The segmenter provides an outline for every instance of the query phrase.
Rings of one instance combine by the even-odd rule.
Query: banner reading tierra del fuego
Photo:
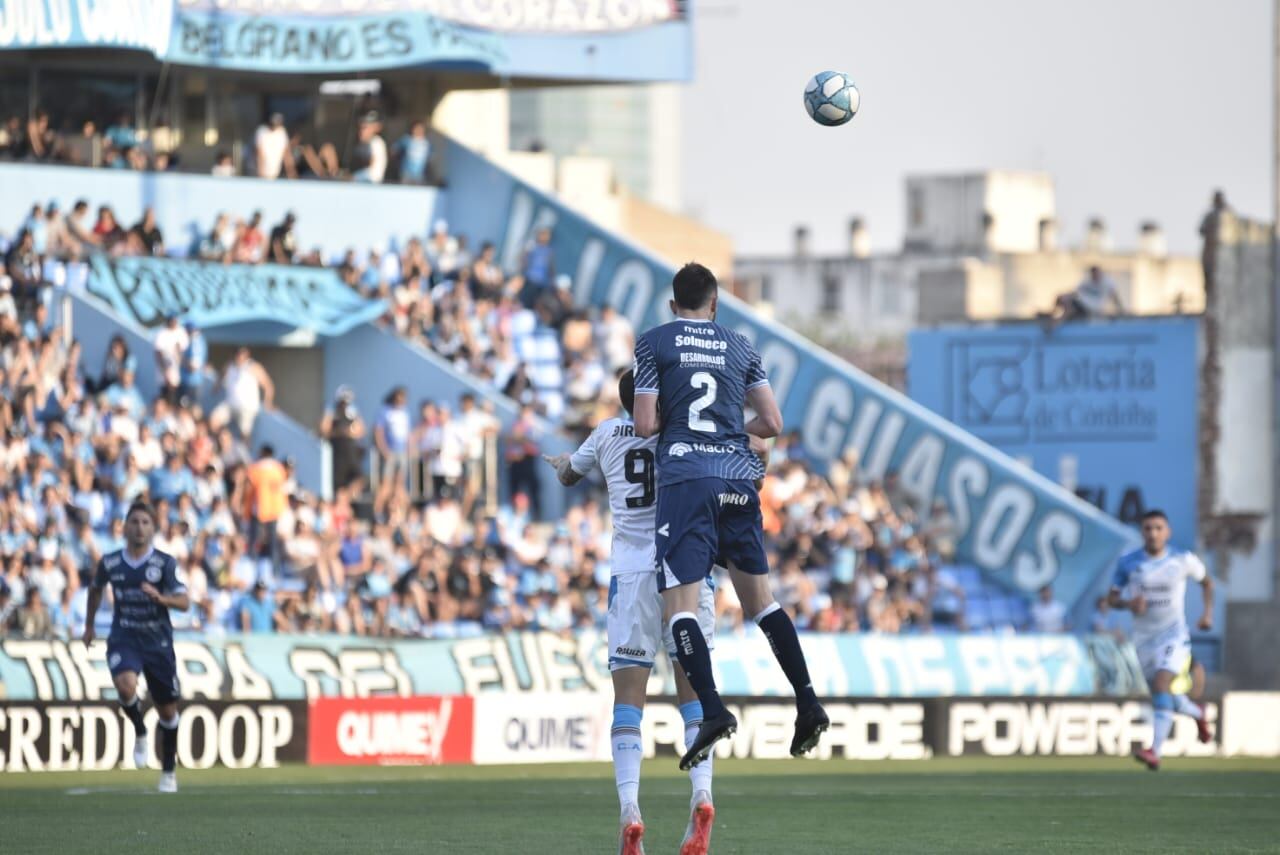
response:
[[[1051,582],[1058,598],[1074,606],[1105,585],[1117,557],[1134,543],[1135,534],[1110,517],[967,432],[724,293],[717,320],[746,334],[756,345],[781,406],[788,431],[798,431],[808,457],[822,464],[851,450],[858,452],[861,478],[876,481],[896,471],[903,487],[926,511],[937,498],[945,501],[957,525],[959,557],[1008,587],[1031,593]],[[450,223],[463,224],[468,234],[493,236],[505,265],[517,265],[521,252],[539,228],[550,227],[557,270],[571,276],[576,300],[598,306],[613,305],[640,330],[668,321],[672,268],[640,248],[609,232],[454,142],[446,148],[451,191],[445,202]],[[505,187],[507,206],[477,206],[473,199],[498,197]]]
[[[185,699],[261,702],[339,697],[600,693],[610,690],[607,641],[602,633],[590,631],[568,636],[549,633],[514,633],[456,640],[382,641],[339,636],[230,635],[213,640],[179,640],[174,643],[179,677]],[[887,636],[852,634],[805,634],[802,638],[817,693],[829,697],[902,698],[948,696],[993,697],[1135,696],[1146,693],[1132,647],[1102,636]],[[0,699],[23,701],[98,701],[115,698],[102,641],[87,648],[80,642],[8,639],[0,642]],[[787,697],[791,690],[777,669],[766,641],[758,633],[718,638],[715,658],[717,682],[726,695]],[[660,657],[649,687],[651,695],[672,694],[674,687],[666,657]]]
[[[336,273],[329,269],[279,265],[234,265],[155,258],[109,258],[99,253],[92,260],[86,290],[110,305],[116,312],[145,327],[159,326],[169,315],[178,315],[202,328],[255,321],[273,321],[334,337],[384,314],[385,303],[364,298],[343,283]]]
[[[162,61],[183,65],[277,73],[339,74],[431,65],[473,69],[497,75],[571,79],[684,80],[690,76],[690,36],[684,0],[306,0],[273,0],[265,3],[236,0],[6,0],[0,4],[0,49],[117,47],[146,50]]]

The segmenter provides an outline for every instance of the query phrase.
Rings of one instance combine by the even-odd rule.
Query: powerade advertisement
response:
[[[502,76],[610,80],[688,80],[691,74],[691,36],[685,3],[678,0],[347,0],[277,0],[271,3],[192,0],[4,0],[0,5],[0,49],[119,47],[146,50],[159,60],[182,65],[276,73],[342,74],[396,68],[429,66],[480,71]]]
[[[606,693],[611,685],[605,634],[591,631],[569,636],[547,633],[513,633],[473,638],[382,642],[339,636],[228,635],[223,638],[175,641],[177,671],[184,699],[252,701],[427,695]],[[1132,646],[1105,636],[935,636],[893,637],[858,634],[804,634],[802,640],[817,693],[823,696],[897,698],[949,696],[1132,696],[1146,693]],[[79,642],[9,639],[0,642],[0,701],[96,701],[115,697],[102,641],[88,647]],[[715,657],[717,684],[726,695],[789,697],[791,692],[762,634],[719,637]],[[664,656],[651,676],[650,694],[671,694],[675,687]]]
[[[893,470],[924,507],[939,497],[949,505],[960,532],[959,561],[975,566],[1007,587],[1030,593],[1051,582],[1059,599],[1072,607],[1084,602],[1112,569],[1117,556],[1136,544],[1136,534],[1102,511],[1023,466],[970,433],[815,346],[787,328],[754,315],[742,302],[722,293],[718,319],[754,340],[783,412],[788,431],[799,430],[810,458],[820,463],[854,448],[860,455],[862,476],[878,480]],[[518,268],[520,254],[540,227],[550,227],[557,272],[570,275],[576,302],[615,306],[640,331],[672,319],[668,306],[672,267],[610,233],[459,145],[450,144],[445,151],[451,190],[443,200],[451,226],[464,233],[495,239],[504,267]],[[467,200],[504,198],[508,204],[477,205]]]
[[[1197,532],[1198,318],[1116,319],[1114,320],[1066,324],[1047,334],[1037,322],[916,330],[909,335],[909,391],[911,398],[1009,455],[1028,461],[1037,472],[1064,485],[1123,522],[1135,525],[1144,511],[1157,506],[1168,514],[1178,543],[1195,544]]]

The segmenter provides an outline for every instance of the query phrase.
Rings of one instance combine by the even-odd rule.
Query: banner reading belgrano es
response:
[[[944,419],[723,293],[717,320],[741,331],[756,343],[790,431],[798,431],[811,458],[822,463],[854,450],[859,456],[861,477],[875,481],[897,471],[904,489],[926,510],[936,498],[946,502],[957,524],[959,558],[1012,587],[1031,593],[1051,581],[1059,598],[1073,605],[1094,590],[1120,553],[1132,543],[1134,534],[1105,514]],[[466,233],[496,237],[504,265],[517,265],[522,250],[539,227],[550,227],[558,271],[571,275],[576,300],[598,306],[612,305],[640,330],[671,320],[669,284],[674,270],[641,249],[612,234],[459,145],[451,144],[447,151],[450,186],[448,221],[464,222]],[[499,195],[505,190],[509,198],[504,215],[501,206],[453,208],[454,200]]]
[[[276,265],[233,265],[154,258],[110,258],[100,254],[93,258],[86,289],[120,314],[147,328],[159,325],[170,315],[180,316],[202,328],[255,321],[273,321],[335,337],[385,312],[384,302],[364,298],[345,285],[331,269]]]
[[[231,635],[217,639],[176,641],[174,647],[183,695],[187,699],[257,701],[374,696],[601,693],[610,689],[607,642],[602,632],[590,631],[571,636],[548,633],[513,633],[458,640],[387,641],[338,636]],[[1145,692],[1133,649],[1104,636],[929,636],[903,637],[849,634],[807,634],[802,637],[816,692],[829,697],[904,698],[946,696],[1128,696]],[[103,641],[88,647],[79,642],[9,639],[0,642],[0,699],[23,701],[97,701],[114,697]],[[761,634],[719,638],[715,659],[717,683],[727,695],[787,697],[791,691]],[[649,685],[651,695],[674,693],[667,657],[661,657]]]

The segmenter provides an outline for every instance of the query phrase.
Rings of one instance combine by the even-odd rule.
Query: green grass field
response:
[[[716,776],[717,825],[712,841],[714,853],[1052,852],[1057,853],[1280,852],[1280,761],[1173,760],[1157,775],[1139,769],[1125,758],[1014,760],[961,759],[882,763],[851,762],[719,761]],[[274,770],[180,772],[180,794],[157,795],[154,772],[0,774],[0,852],[7,853],[291,853],[528,853],[605,855],[615,850],[617,807],[610,766],[601,764],[528,767],[382,768],[285,768]],[[675,853],[687,819],[688,784],[671,758],[646,762],[641,793],[649,855]]]

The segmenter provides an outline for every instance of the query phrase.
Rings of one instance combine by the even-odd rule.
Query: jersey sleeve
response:
[[[655,395],[659,393],[658,380],[658,371],[656,355],[647,337],[642,337],[637,340],[635,348],[634,383],[634,394],[648,394]]]
[[[1193,553],[1187,552],[1184,556],[1185,560],[1184,565],[1186,577],[1196,582],[1202,582],[1208,574],[1205,566],[1199,557]]]
[[[95,572],[92,581],[92,587],[100,590],[106,587],[109,581],[109,574],[105,564],[105,559],[101,557],[97,563]]]
[[[745,342],[747,349],[748,358],[745,381],[745,389],[749,391],[758,387],[769,385],[769,380],[763,368],[761,359],[757,351],[749,342]]]
[[[598,464],[597,440],[598,428],[590,434],[570,457],[570,467],[579,475],[584,476],[590,473]]]
[[[178,594],[187,592],[186,586],[176,577],[176,561],[170,556],[166,561],[162,572],[161,587],[161,592],[168,594]]]
[[[1127,561],[1123,556],[1117,564],[1112,580],[1111,585],[1112,589],[1117,590],[1123,590],[1128,584],[1131,572]]]

